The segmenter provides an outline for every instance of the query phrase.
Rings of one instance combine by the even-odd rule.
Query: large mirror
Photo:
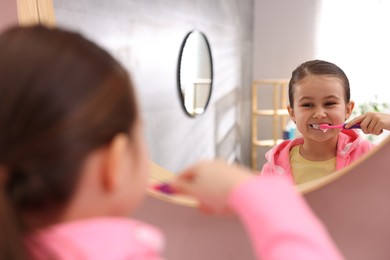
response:
[[[291,53],[291,44],[285,48],[288,55],[283,55],[284,46],[275,45],[276,40],[272,37],[260,46],[254,46],[256,51],[252,52],[252,27],[237,25],[239,20],[225,20],[217,25],[212,14],[205,12],[203,16],[188,16],[192,2],[188,1],[185,9],[182,5],[177,11],[160,5],[158,11],[151,11],[150,3],[134,1],[115,0],[106,5],[100,4],[93,5],[88,2],[81,4],[75,0],[62,1],[58,0],[18,1],[33,6],[39,2],[40,12],[36,12],[40,21],[53,21],[55,16],[58,25],[79,31],[109,50],[131,71],[139,95],[149,148],[152,160],[172,173],[177,173],[188,165],[200,159],[216,156],[216,150],[227,150],[225,146],[216,147],[215,143],[229,143],[229,134],[219,136],[216,132],[228,129],[230,125],[237,123],[241,139],[236,139],[240,142],[239,152],[242,156],[240,162],[249,166],[250,146],[248,139],[250,123],[247,112],[250,81],[244,81],[251,78],[252,60],[245,60],[253,55],[253,61],[260,56],[256,54],[260,49],[273,57],[260,59],[264,67],[260,67],[267,75],[278,76],[284,65],[289,65],[288,72],[306,57],[314,58],[318,55],[334,62],[344,68],[353,85],[352,96],[355,102],[358,90],[366,97],[378,91],[371,91],[374,87],[381,88],[386,84],[386,70],[376,74],[376,69],[385,70],[388,66],[369,66],[373,73],[353,73],[349,66],[341,58],[366,70],[369,68],[360,64],[377,64],[375,63],[356,63],[353,58],[343,54],[341,46],[337,56],[331,56],[336,52],[325,43],[325,39],[335,39],[330,33],[335,30],[323,29],[321,40],[323,47],[318,49],[319,54],[302,52],[318,45],[304,40],[313,38],[311,34],[304,30],[299,32],[306,34],[294,39],[304,43],[300,49],[296,45]],[[195,26],[205,30],[212,39],[213,61],[207,37],[199,30],[188,31]],[[177,96],[178,92],[183,108],[191,118],[203,114],[198,120],[187,120],[183,115]],[[363,46],[352,54],[364,55],[363,50],[377,46],[366,43],[367,47]],[[373,82],[356,78],[354,74],[367,75]],[[232,103],[237,103],[240,108],[238,113],[230,109]],[[374,100],[369,101],[361,100],[368,103],[382,104],[382,99]],[[261,129],[263,133],[271,123],[264,123]],[[329,20],[320,19],[322,25],[330,25]],[[234,10],[242,19],[247,18],[238,10]],[[223,113],[223,117],[218,115],[218,103]],[[266,69],[277,66],[274,74]],[[277,24],[270,27],[274,31],[278,31]],[[373,43],[382,42],[378,35]],[[294,26],[299,28],[299,21],[294,21]],[[227,93],[237,93],[236,99]],[[329,15],[335,8],[327,8]],[[378,10],[372,10],[372,14],[380,14]],[[207,10],[213,10],[207,1]],[[361,36],[362,27],[356,33]],[[179,91],[174,91],[177,83]],[[293,6],[302,7],[303,3]],[[32,10],[30,7],[20,10]],[[211,113],[205,113],[206,107]],[[355,110],[360,113],[358,105]],[[368,56],[383,57],[371,54]],[[314,6],[310,6],[313,10],[317,10]],[[159,11],[166,15],[158,15]],[[213,91],[213,99],[209,98]],[[252,21],[250,16],[246,21]],[[376,144],[382,140],[376,139]],[[271,99],[267,94],[266,98]]]
[[[211,95],[213,74],[212,59],[209,43],[205,35],[201,31],[195,30],[187,34],[183,41],[179,57],[177,78],[179,89],[179,93],[183,108],[190,117],[195,117],[204,113],[208,104]]]
[[[389,259],[388,241],[385,238],[389,236],[390,232],[388,222],[390,215],[389,207],[386,206],[389,194],[388,183],[389,185],[388,162],[387,156],[390,152],[390,137],[373,150],[354,163],[332,175],[298,187],[299,191],[305,194],[305,198],[318,217],[322,220],[339,247],[342,251],[347,259]],[[197,252],[199,247],[206,244],[212,245],[202,252],[216,252],[212,250],[223,248],[222,252],[229,252],[231,257],[235,253],[240,254],[235,258],[251,259],[242,256],[249,251],[247,247],[243,248],[239,248],[239,243],[245,241],[245,237],[241,236],[236,229],[231,229],[231,225],[224,226],[224,219],[217,218],[218,223],[210,222],[196,222],[200,219],[190,211],[178,211],[183,209],[182,208],[156,204],[151,204],[158,214],[149,214],[150,217],[158,216],[157,221],[166,220],[174,213],[176,217],[173,221],[168,223],[166,230],[169,231],[178,227],[190,228],[185,234],[191,234],[191,236],[183,236],[183,229],[181,229],[177,236],[170,234],[169,238],[178,238],[177,242],[183,245],[180,249],[187,249],[186,245],[190,245],[189,250],[181,250],[181,252],[174,251],[175,258],[180,260],[180,253],[184,253],[184,258],[188,256],[188,252]],[[130,41],[126,38],[126,34],[119,33],[112,37],[107,37],[107,33],[111,33],[121,26],[112,26],[112,16],[108,20],[106,15],[95,15],[96,20],[91,21],[91,13],[84,10],[80,11],[87,2],[74,1],[72,7],[77,10],[71,15],[70,8],[64,8],[63,5],[72,1],[57,1],[57,6],[56,15],[62,20],[62,24],[72,24],[71,22],[78,25],[84,24],[89,35],[95,35],[95,39],[108,38],[111,40],[105,41],[105,46],[112,47],[116,47],[117,54],[123,57],[128,54],[128,48],[126,48]],[[161,50],[154,52],[152,47],[150,50],[152,59],[147,59],[148,57],[135,58],[133,61],[133,70],[138,70],[138,77],[147,82],[147,87],[157,82],[161,85],[165,82],[157,72],[152,75],[158,79],[153,81],[154,78],[150,76],[150,68],[148,68],[148,73],[142,74],[143,62],[141,61],[146,60],[149,64],[160,57],[165,62],[170,62]],[[165,39],[178,38],[170,37],[169,30],[159,33],[145,33],[145,27],[134,25],[128,33],[133,35],[137,33],[142,36],[144,41],[139,41],[132,39],[131,45],[137,47],[148,45],[156,47],[156,38]],[[160,139],[162,133],[166,134],[166,125],[174,125],[177,128],[184,129],[182,122],[178,123],[177,120],[181,116],[176,116],[174,112],[170,111],[166,117],[161,112],[163,120],[159,121],[154,118],[150,121],[157,121],[158,127],[152,128],[157,132],[156,134]],[[237,235],[228,237],[238,238],[233,245],[234,252],[227,251],[225,242],[222,247],[216,246],[215,243],[210,243],[206,236],[200,237],[203,233],[199,231],[202,226],[211,231],[209,237],[215,241],[220,241],[219,238],[225,239],[224,234],[239,234]],[[197,146],[191,146],[188,150],[192,152],[196,152],[194,148],[203,146],[201,140],[208,140],[206,135],[191,135],[191,138],[198,140]],[[184,160],[192,154],[179,151],[174,151],[176,152],[168,155],[174,157],[177,162]],[[156,172],[161,174],[154,176],[159,180],[164,180],[172,173],[161,169],[156,169]],[[142,107],[153,111],[166,107],[165,102],[161,102],[155,107],[152,105]],[[180,142],[189,137],[185,134],[179,135],[176,133],[175,138]],[[17,3],[49,3],[52,1],[23,1],[21,0]],[[365,48],[370,50],[369,55],[373,56],[371,50],[377,46],[379,41],[373,41],[375,45]],[[157,91],[153,89],[150,94],[158,97],[164,91]],[[148,25],[153,24],[150,20],[158,15],[154,15],[146,16]],[[369,84],[362,91],[372,92],[371,86],[376,84]],[[201,127],[205,126],[210,129],[210,121],[204,120]],[[121,8],[114,16],[119,17],[124,16],[125,11],[121,12]],[[148,52],[138,48],[137,57]],[[339,5],[331,10],[339,10],[340,1],[328,1]],[[223,55],[216,55],[219,61],[226,53],[231,54],[224,49]],[[96,25],[97,20],[109,23],[110,24],[104,27],[104,23]],[[364,47],[355,52],[361,56],[364,52]],[[165,147],[156,146],[161,152],[166,152]],[[361,36],[362,25],[355,31]],[[169,44],[165,44],[165,52],[170,51]],[[378,68],[375,63],[369,63],[370,67],[375,67],[374,70]],[[387,81],[383,80],[380,85],[382,90]],[[214,227],[220,227],[220,233],[214,232]],[[174,75],[165,72],[164,68],[159,67],[163,74]],[[294,41],[288,41],[288,48],[291,49],[291,44]],[[228,66],[221,66],[224,70],[233,63],[228,63]],[[151,99],[151,103],[155,104],[158,99]],[[41,22],[42,16],[46,12],[39,12]],[[340,14],[345,20],[345,12],[340,12]],[[167,213],[168,217],[161,218],[163,213]],[[146,8],[148,12],[153,12],[153,8]],[[203,15],[211,8],[203,9]],[[160,98],[160,100],[173,100],[168,98]],[[158,138],[151,139],[158,144]],[[197,13],[190,18],[201,16]],[[386,1],[376,1],[384,5]],[[161,28],[161,23],[156,23],[157,27]],[[174,23],[166,23],[170,28]],[[173,52],[176,51],[176,47],[173,43]],[[229,40],[219,38],[220,42]],[[381,33],[386,32],[386,30],[377,30]],[[126,1],[127,6],[133,1]],[[125,31],[130,27],[123,26]],[[52,10],[52,8],[46,8],[42,10]],[[195,238],[188,242],[187,238]],[[225,259],[228,257],[220,257],[217,259]],[[232,70],[225,74],[231,75]],[[350,1],[351,4],[360,1]],[[364,3],[371,3],[375,1],[367,1]],[[134,7],[139,7],[139,1]],[[175,140],[169,140],[170,145]],[[369,10],[365,9],[364,16]],[[356,62],[359,66],[364,63]],[[213,221],[213,219],[208,218],[207,221]],[[115,1],[110,1],[110,3],[118,3]],[[71,16],[68,20],[63,18]],[[351,33],[346,33],[348,38]],[[210,12],[213,16],[216,12]],[[228,31],[229,37],[231,37],[230,31]],[[150,37],[150,41],[144,40]],[[335,42],[339,44],[341,39]],[[357,60],[351,59],[351,63]],[[170,10],[177,9],[169,7]],[[211,259],[206,257],[200,259]],[[382,23],[388,26],[389,23]],[[294,1],[294,6],[298,4]],[[202,15],[200,19],[205,19]],[[269,23],[265,25],[269,28]],[[164,134],[162,139],[166,139]],[[350,10],[357,9],[352,7]],[[331,40],[335,37],[329,37]],[[383,66],[384,69],[389,66]],[[221,27],[214,26],[218,29]],[[190,121],[194,122],[194,120],[185,120]],[[188,225],[189,222],[194,224]],[[209,5],[209,1],[205,1]],[[271,4],[270,0],[267,4]],[[195,125],[199,128],[199,124]],[[179,17],[176,12],[176,17]],[[211,9],[213,11],[218,9]],[[235,19],[228,19],[236,21]],[[80,17],[84,14],[83,18]],[[139,11],[139,9],[133,9]],[[386,75],[386,73],[380,73]]]

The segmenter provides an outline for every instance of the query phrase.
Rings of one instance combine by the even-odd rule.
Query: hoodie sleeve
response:
[[[292,185],[282,178],[263,177],[263,178],[256,177],[240,184],[232,191],[229,200],[229,204],[235,211],[240,218],[248,233],[258,259],[292,259],[309,260],[330,259],[335,260],[343,258],[322,224],[308,207],[304,200],[296,191]]]

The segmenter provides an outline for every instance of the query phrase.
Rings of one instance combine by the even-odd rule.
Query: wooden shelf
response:
[[[276,141],[273,139],[266,139],[264,140],[254,140],[252,143],[253,145],[260,146],[272,147],[276,145],[277,144],[281,143],[281,142],[285,140],[281,139],[277,139]]]
[[[253,111],[253,114],[257,115],[270,116],[276,116],[274,115],[281,116],[289,116],[287,109],[279,109],[277,110],[269,109],[267,110],[257,110]]]
[[[254,80],[252,83],[252,169],[256,171],[260,170],[262,167],[257,165],[257,151],[258,147],[266,147],[270,148],[282,142],[283,135],[282,137],[283,130],[286,126],[289,118],[289,114],[287,108],[287,101],[289,80],[285,79],[266,79],[262,80]],[[259,130],[258,123],[259,125],[258,118],[262,117],[272,117],[272,139],[266,139],[258,140],[258,134]],[[264,107],[264,95],[260,95],[259,91],[264,91],[266,88],[272,88],[273,97],[266,96],[265,99],[272,99],[272,107],[269,109],[258,109],[259,102],[263,102]],[[269,104],[269,100],[266,100]],[[263,100],[259,99],[263,98]]]

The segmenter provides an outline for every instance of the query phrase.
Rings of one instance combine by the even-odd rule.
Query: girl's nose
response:
[[[326,114],[324,110],[322,109],[317,109],[313,115],[313,118],[317,119],[326,117]]]

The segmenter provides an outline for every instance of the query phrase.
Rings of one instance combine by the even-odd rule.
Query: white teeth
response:
[[[324,131],[322,132],[324,133],[328,131],[328,129],[322,129],[320,128],[320,124],[311,124],[311,126],[315,129]]]

